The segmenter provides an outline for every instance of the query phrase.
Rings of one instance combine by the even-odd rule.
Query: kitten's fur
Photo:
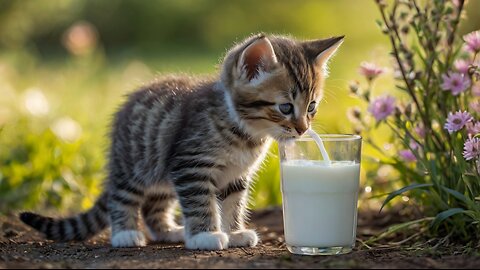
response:
[[[254,35],[230,50],[225,57],[219,79],[199,79],[188,77],[169,77],[153,83],[131,94],[128,100],[116,115],[111,134],[112,143],[109,158],[109,174],[105,189],[93,208],[86,212],[66,219],[55,219],[24,212],[20,216],[22,221],[45,234],[47,238],[60,241],[83,240],[93,236],[110,225],[112,232],[111,244],[116,247],[146,246],[146,237],[136,227],[141,213],[148,230],[149,239],[156,241],[176,242],[183,241],[188,249],[220,250],[228,247],[255,246],[258,241],[257,233],[244,227],[248,188],[251,182],[251,177],[264,157],[271,139],[283,140],[298,137],[307,130],[316,111],[307,112],[308,105],[314,100],[317,105],[321,99],[326,63],[342,42],[344,37],[336,37],[323,40],[300,42],[285,37]],[[185,230],[174,222],[173,211],[178,200],[183,214]],[[294,111],[287,115],[280,112],[279,104],[292,103]]]

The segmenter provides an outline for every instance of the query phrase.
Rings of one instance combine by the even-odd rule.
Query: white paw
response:
[[[135,247],[146,246],[146,239],[143,233],[139,231],[133,230],[124,230],[126,231],[121,231],[113,235],[112,234],[111,243],[113,247]]]
[[[203,232],[195,235],[186,239],[185,246],[187,249],[206,250],[222,250],[228,248],[228,242],[229,240],[227,234],[220,232]]]
[[[231,232],[229,235],[229,246],[232,247],[253,247],[257,245],[259,239],[258,238],[257,233],[253,230],[238,230],[240,231]]]
[[[151,231],[151,239],[156,242],[175,243],[185,242],[184,241],[184,228],[183,226],[179,226],[169,229],[168,231],[153,233]]]

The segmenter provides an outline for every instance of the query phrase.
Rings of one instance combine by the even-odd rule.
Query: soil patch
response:
[[[41,235],[23,225],[14,215],[0,216],[0,268],[406,268],[480,268],[480,256],[460,254],[453,252],[447,254],[430,250],[427,252],[416,249],[409,249],[408,245],[368,248],[360,242],[366,240],[370,235],[380,233],[387,224],[393,222],[398,215],[392,214],[360,213],[358,233],[359,240],[354,251],[350,254],[335,256],[317,256],[313,257],[293,255],[286,250],[284,243],[282,213],[280,208],[270,208],[252,213],[252,223],[250,227],[256,228],[261,237],[261,242],[256,248],[237,248],[213,252],[184,250],[183,245],[152,244],[142,248],[115,249],[110,247],[108,231],[88,241],[81,243],[58,243],[44,240]]]

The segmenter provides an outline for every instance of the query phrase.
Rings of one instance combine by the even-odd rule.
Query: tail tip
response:
[[[29,212],[21,212],[19,216],[20,220],[26,224],[31,225],[38,216],[39,215]]]

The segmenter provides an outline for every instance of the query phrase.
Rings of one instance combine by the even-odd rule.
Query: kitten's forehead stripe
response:
[[[311,82],[310,91],[315,92],[317,80],[316,75],[315,67],[313,65],[309,65],[309,73],[311,77]]]
[[[273,37],[271,41],[278,60],[287,70],[295,86],[290,90],[293,98],[295,100],[299,92],[304,93],[303,98],[311,98],[312,93],[315,89],[316,79],[315,68],[306,57],[303,49],[296,44],[282,38],[277,38]]]
[[[285,66],[287,69],[289,74],[292,78],[294,81],[294,85],[295,85],[292,93],[294,100],[298,91],[302,91],[302,85],[298,76],[295,71],[294,67],[292,66],[290,62],[286,62],[285,65]]]

